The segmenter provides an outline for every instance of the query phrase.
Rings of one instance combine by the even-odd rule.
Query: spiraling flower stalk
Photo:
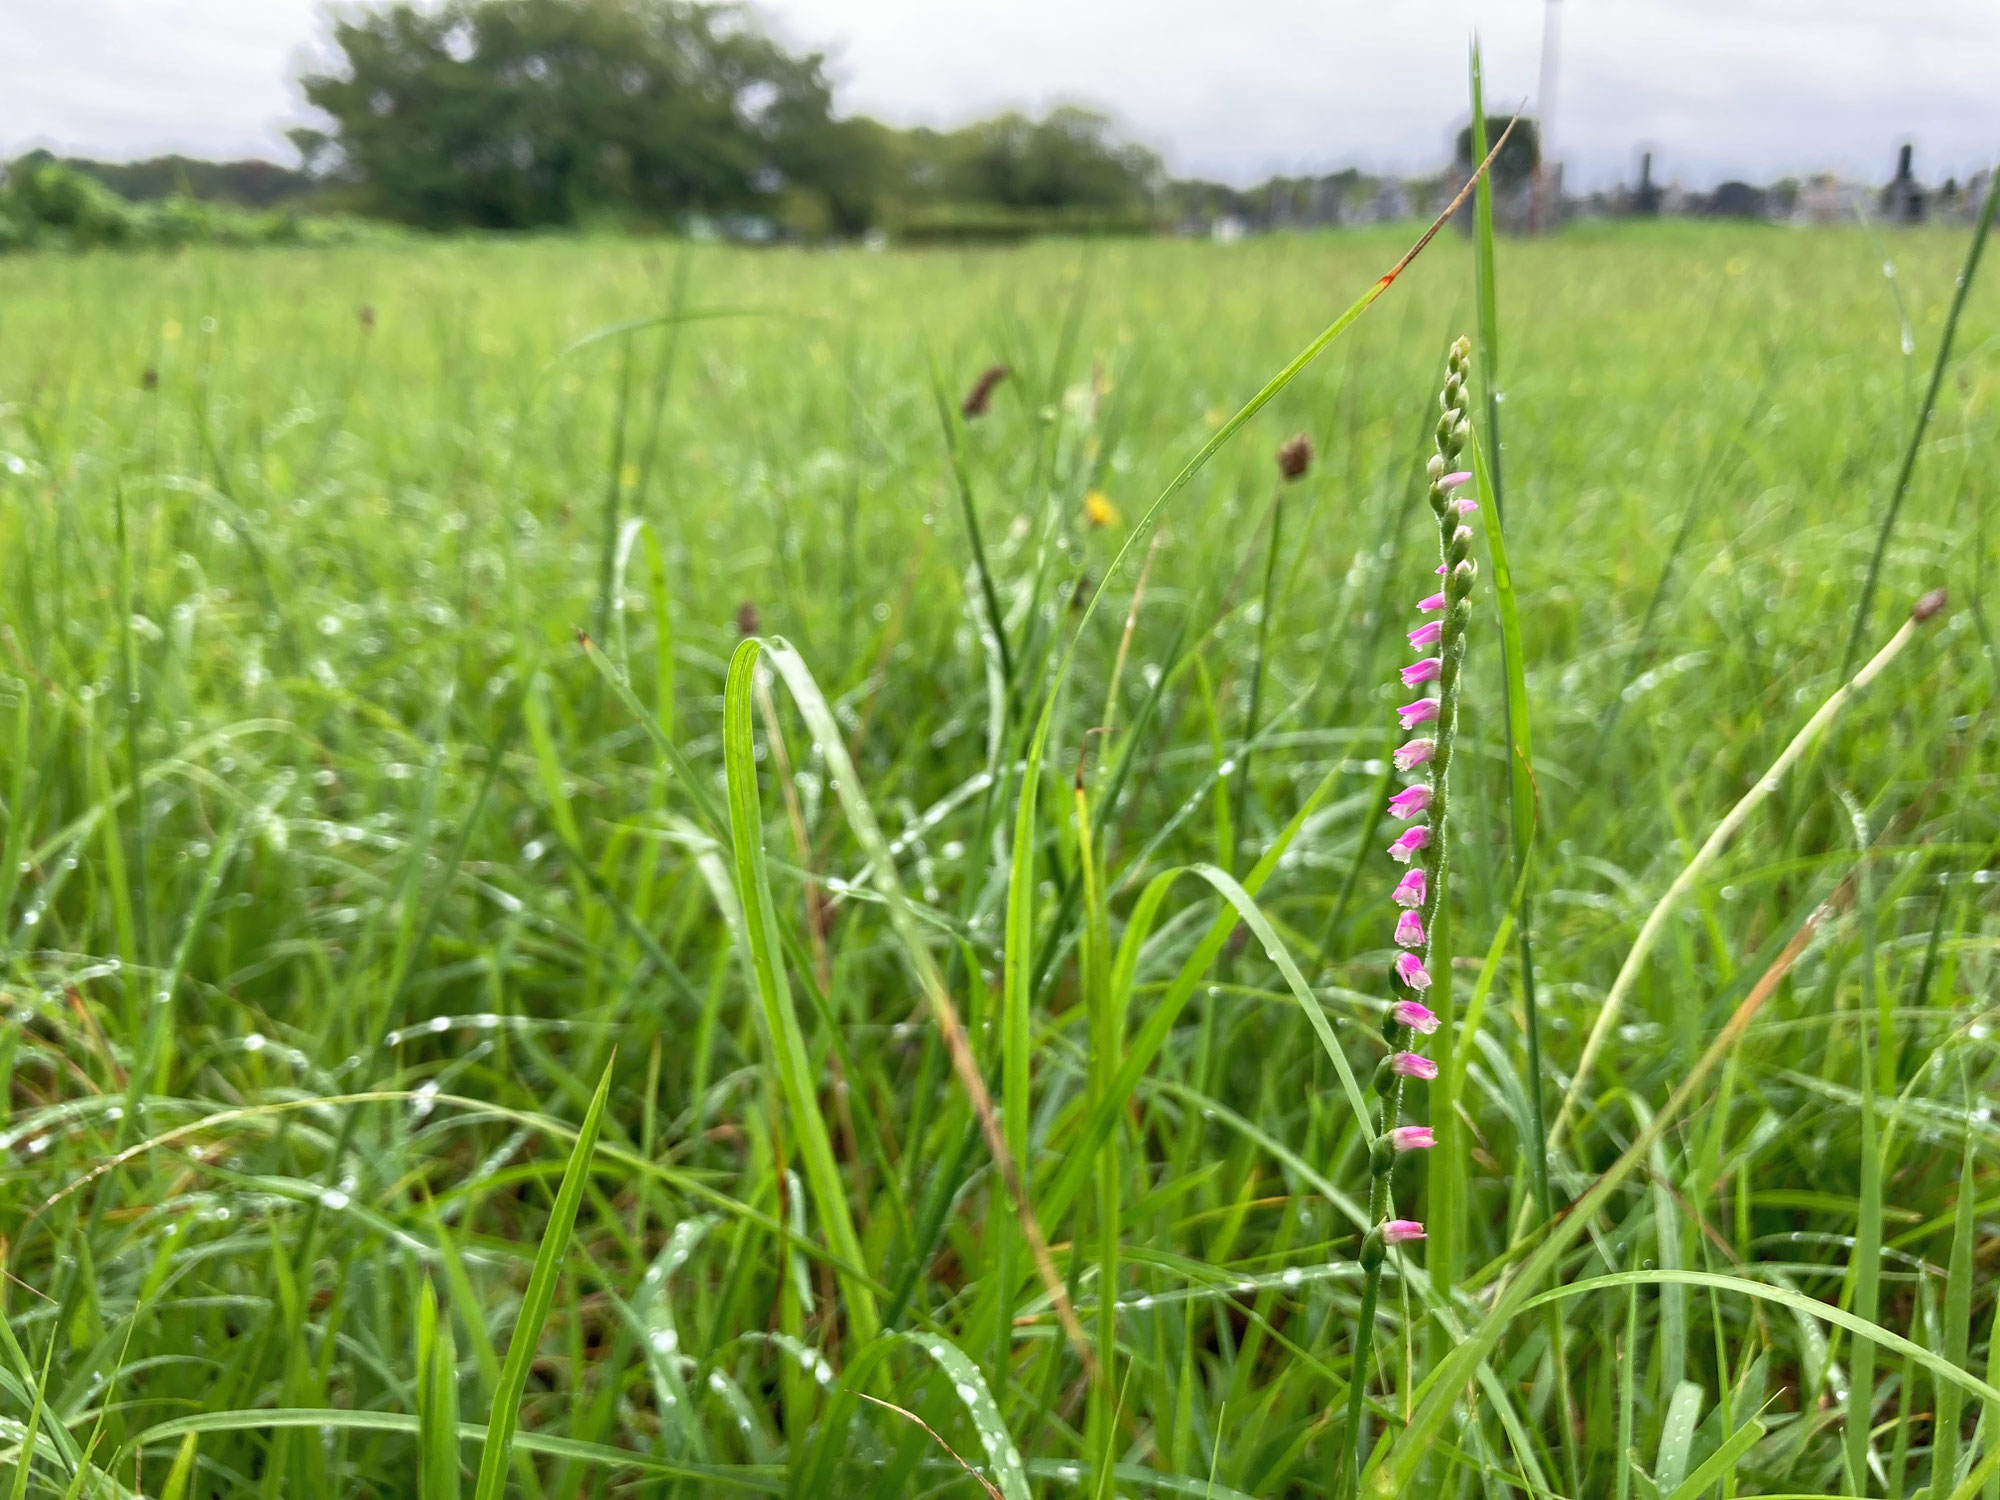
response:
[[[1440,1024],[1421,999],[1431,986],[1432,929],[1446,890],[1448,774],[1455,740],[1471,593],[1478,569],[1469,555],[1473,532],[1464,522],[1477,503],[1455,493],[1473,477],[1456,466],[1469,443],[1468,340],[1461,337],[1451,347],[1435,433],[1436,453],[1429,463],[1429,500],[1439,528],[1443,588],[1418,602],[1417,612],[1428,617],[1408,633],[1413,650],[1432,652],[1400,670],[1405,688],[1435,686],[1435,692],[1397,709],[1403,729],[1420,732],[1393,753],[1395,767],[1421,777],[1389,800],[1389,811],[1410,824],[1388,847],[1390,857],[1411,867],[1391,893],[1396,906],[1394,979],[1407,993],[1388,1006],[1382,1032],[1389,1049],[1374,1075],[1380,1108],[1370,1162],[1369,1225],[1359,1254],[1365,1277],[1351,1368],[1344,1467],[1333,1492],[1352,1494],[1362,1461],[1360,1423],[1370,1375],[1373,1329],[1387,1247],[1426,1238],[1422,1222],[1394,1217],[1392,1189],[1396,1166],[1403,1153],[1435,1144],[1430,1128],[1401,1123],[1406,1088],[1436,1078],[1438,1065],[1416,1049]]]

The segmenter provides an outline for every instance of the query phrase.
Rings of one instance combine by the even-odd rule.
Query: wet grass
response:
[[[1470,250],[1449,234],[1173,496],[1154,539],[1129,530],[1197,448],[1406,248],[1405,231],[1236,244],[1110,243],[957,254],[793,253],[560,240],[0,261],[0,782],[6,993],[0,1467],[29,1495],[524,1496],[1322,1494],[1345,1449],[1368,1141],[1342,1070],[1367,1088],[1394,956],[1383,796],[1407,619],[1437,560],[1420,483],[1446,343],[1478,328]],[[2000,302],[1975,285],[1877,577],[1865,663],[1929,588],[1951,597],[1830,720],[1690,881],[1675,878],[1833,693],[1967,237],[1942,227],[1889,239],[1913,349],[1867,233],[1672,224],[1585,227],[1498,251],[1505,542],[1531,736],[1532,902],[1521,880],[1493,554],[1483,536],[1451,802],[1449,1117],[1397,1200],[1433,1237],[1389,1256],[1365,1401],[1373,1493],[1525,1495],[1584,1495],[1979,1494],[2000,1461],[1994,1389],[1996,867],[1993,441]],[[1651,912],[1674,890],[1588,1072],[1584,1042]],[[1011,367],[983,416],[956,413],[962,391],[993,362]],[[1316,445],[1310,473],[1282,486],[1273,453],[1295,431]],[[1541,1076],[1530,1073],[1521,955],[1531,952]],[[1560,1229],[1543,1228],[1535,1102]]]

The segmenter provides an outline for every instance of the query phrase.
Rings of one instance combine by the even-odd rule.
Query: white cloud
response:
[[[1482,34],[1490,99],[1496,107],[1535,99],[1544,0],[1012,0],[1004,6],[953,0],[765,0],[763,11],[790,42],[830,49],[842,107],[905,122],[958,123],[1012,104],[1037,109],[1062,99],[1098,103],[1166,155],[1175,171],[1249,182],[1269,173],[1347,166],[1416,171],[1438,165],[1465,110],[1465,47],[1475,27]],[[1640,148],[1656,151],[1658,175],[1695,184],[1829,168],[1875,179],[1887,174],[1897,142],[1915,139],[1923,176],[1966,175],[2000,149],[1991,67],[2000,50],[2000,5],[1983,0],[1563,0],[1554,143],[1575,184],[1602,185],[1629,176]],[[198,154],[288,156],[281,129],[306,114],[291,80],[301,56],[326,35],[322,0],[0,0],[0,151],[38,145],[118,157],[178,149]]]

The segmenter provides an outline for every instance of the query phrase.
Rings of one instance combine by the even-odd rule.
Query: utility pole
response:
[[[1560,185],[1551,182],[1548,169],[1554,113],[1560,27],[1559,0],[1546,0],[1537,105],[1537,153],[1533,176],[1532,227],[1537,234],[1552,228],[1559,213],[1559,204],[1555,200]]]

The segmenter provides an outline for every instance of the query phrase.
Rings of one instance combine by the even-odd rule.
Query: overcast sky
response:
[[[1465,44],[1476,27],[1485,43],[1489,100],[1496,108],[1536,100],[1546,0],[778,0],[760,7],[787,42],[828,51],[840,107],[903,123],[956,124],[1003,107],[1084,101],[1109,110],[1127,132],[1164,153],[1172,171],[1247,184],[1273,173],[1339,168],[1420,171],[1440,165],[1465,111]],[[1656,176],[1696,186],[1828,169],[1877,181],[1889,175],[1897,142],[1914,140],[1920,177],[1967,176],[2000,150],[2000,0],[1559,0],[1559,59],[1550,145],[1573,186],[1603,186],[1631,176],[1639,149],[1656,151]],[[325,0],[0,0],[0,153],[35,147],[127,158],[167,151],[293,160],[281,130],[309,117],[290,79],[327,32]]]

